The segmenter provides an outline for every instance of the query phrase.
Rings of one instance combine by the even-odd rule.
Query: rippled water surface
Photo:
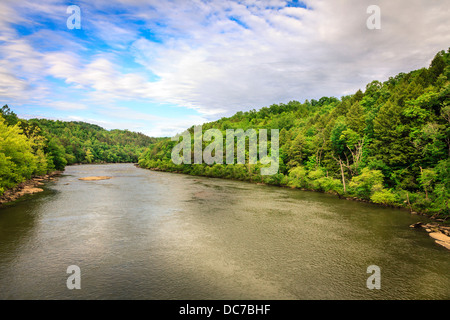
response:
[[[408,227],[411,223],[427,220],[404,211],[338,199],[331,195],[252,184],[243,182],[150,171],[137,168],[130,164],[70,166],[57,181],[46,184],[45,192],[24,199],[0,209],[0,299],[450,299],[450,252],[439,246],[422,230],[413,230]],[[366,287],[367,269],[371,264],[381,267],[381,290],[370,290]],[[81,268],[81,290],[67,290],[67,268],[72,264]],[[112,180],[94,181],[81,181],[77,179],[88,176],[113,176]]]

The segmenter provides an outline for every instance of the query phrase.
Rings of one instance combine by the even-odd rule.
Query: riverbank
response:
[[[389,207],[402,210],[409,211],[413,215],[417,215],[426,217],[439,223],[449,225],[449,222],[447,222],[447,217],[442,218],[442,216],[439,216],[434,213],[430,213],[425,211],[420,211],[420,210],[411,208],[410,204],[405,201],[405,205],[403,206],[396,204],[388,204],[376,203],[369,200],[360,198],[353,196],[339,194],[333,191],[322,191],[313,189],[301,188],[296,187],[282,184],[272,184],[259,181],[253,181],[246,179],[236,179],[224,177],[213,177],[216,178],[240,181],[252,183],[259,185],[275,186],[285,188],[290,188],[299,190],[303,191],[325,193],[334,195],[341,199],[360,202],[368,203],[384,207]],[[177,170],[167,170],[157,167],[153,168],[149,168],[143,167],[138,164],[134,164],[136,167],[153,171],[193,175],[191,174]],[[194,176],[211,177],[208,175],[194,174]]]
[[[396,208],[402,210],[408,210],[411,215],[421,215],[435,221],[436,222],[428,223],[418,222],[409,226],[412,228],[423,228],[428,232],[430,237],[434,239],[436,243],[450,250],[450,225],[445,225],[446,221],[426,213],[414,211],[409,207],[392,206],[374,203],[368,200],[355,197],[348,197],[337,194],[340,199],[369,203],[380,206]],[[217,178],[221,179],[234,180],[252,183],[257,185],[274,186],[285,188],[297,189],[303,191],[327,193],[337,195],[333,192],[323,192],[316,190],[301,188],[296,188],[292,186],[280,185],[274,185],[261,182],[234,179],[219,177]],[[140,164],[135,164],[136,167],[153,171],[183,174],[187,174],[181,171],[170,171],[159,168],[145,168],[138,165]],[[209,177],[204,175],[194,175],[197,176]]]
[[[409,227],[417,229],[421,228],[425,229],[426,232],[428,232],[429,236],[434,239],[436,243],[450,250],[450,227],[448,226],[444,226],[437,223],[427,223],[425,224],[421,222],[420,222],[413,224]]]
[[[433,221],[395,210],[349,201],[315,192],[305,192],[222,179],[213,179],[137,169],[130,163],[98,166],[68,166],[57,182],[45,183],[43,193],[28,196],[0,209],[0,299],[73,299],[75,293],[79,299],[201,299],[205,298],[224,299],[240,298],[257,299],[399,299],[448,299],[450,253],[427,235],[424,229],[410,229],[408,225],[421,221],[427,223]],[[76,292],[66,289],[66,278],[60,277],[71,264],[79,265],[86,285]],[[368,290],[366,267],[377,264],[387,278],[396,280],[382,282],[382,290]],[[83,182],[77,179],[89,176],[110,176],[114,179],[97,182]],[[35,267],[30,275],[30,265]]]
[[[52,181],[63,172],[61,171],[54,171],[45,175],[33,177],[33,178],[19,184],[15,187],[11,189],[6,190],[0,197],[0,206],[7,203],[12,202],[28,194],[33,194],[45,191],[40,187],[43,186],[45,181]]]
[[[45,181],[50,181],[54,180],[57,176],[61,175],[63,171],[54,171],[48,173],[44,175],[34,177],[30,179],[19,184],[13,188],[6,190],[0,197],[0,207],[5,204],[17,200],[25,195],[39,193],[45,191],[41,187]],[[113,177],[87,177],[79,180],[91,181],[111,179]],[[109,164],[106,162],[100,162],[96,163],[87,164],[79,163],[71,164],[71,166],[86,165],[100,165]]]

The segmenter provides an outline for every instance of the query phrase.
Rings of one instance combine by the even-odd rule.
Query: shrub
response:
[[[393,205],[394,205],[396,201],[396,197],[394,193],[387,189],[382,189],[378,191],[375,191],[373,195],[370,198],[371,201],[378,204]]]
[[[364,168],[359,176],[354,176],[349,185],[351,192],[355,194],[359,197],[366,199],[369,199],[375,190],[373,190],[374,186],[378,185],[382,185],[384,177],[380,170],[371,170],[367,168]]]
[[[294,168],[289,171],[289,180],[288,185],[298,188],[307,188],[308,186],[307,172],[305,168],[300,166]]]

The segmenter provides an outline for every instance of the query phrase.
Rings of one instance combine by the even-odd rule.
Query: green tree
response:
[[[360,197],[365,199],[369,199],[374,191],[380,191],[380,187],[383,183],[383,175],[381,171],[377,170],[371,170],[367,168],[364,168],[359,176],[353,177],[349,185],[353,193]]]
[[[2,189],[7,188],[11,188],[23,181],[30,178],[37,170],[37,158],[33,153],[33,144],[23,133],[17,124],[13,126],[8,126],[3,118],[0,117],[0,155],[2,165],[0,170],[1,184],[0,186]]]
[[[12,126],[16,125],[19,121],[19,120],[16,114],[11,110],[7,104],[0,109],[0,116],[3,117],[7,125]]]
[[[86,152],[85,158],[87,162],[88,163],[92,163],[92,161],[94,157],[91,150],[89,149],[87,149]]]

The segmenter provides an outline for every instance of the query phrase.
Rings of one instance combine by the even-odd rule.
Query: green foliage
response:
[[[32,175],[39,171],[38,164],[39,160],[40,160],[33,150],[34,143],[24,135],[18,124],[8,126],[3,117],[0,117],[0,188],[4,189],[11,188],[27,179],[31,178]]]
[[[435,170],[431,169],[425,169],[423,170],[422,170],[421,174],[418,180],[419,180],[420,183],[422,188],[423,188],[426,193],[434,186],[435,181],[436,177],[436,173]]]
[[[289,185],[298,188],[307,188],[309,187],[307,175],[308,173],[306,169],[303,167],[299,166],[290,170],[289,175],[290,180],[289,181]]]
[[[57,169],[62,168],[67,164],[82,163],[107,163],[138,162],[140,155],[150,146],[161,139],[152,138],[148,137],[141,133],[136,133],[125,130],[114,130],[108,131],[96,125],[80,122],[71,122],[55,121],[43,119],[30,119],[30,123],[39,127],[50,142],[54,141],[50,150]]]
[[[52,159],[53,165],[56,170],[64,170],[65,167],[67,163],[67,161],[65,157],[65,150],[63,146],[59,144],[59,142],[54,138],[53,138],[48,141],[47,149],[48,157]]]
[[[46,120],[42,119],[22,120],[6,105],[0,109],[0,194],[33,176],[45,174],[50,171],[63,170],[67,164],[82,163],[115,162],[137,162],[140,155],[146,148],[160,139],[150,138],[142,134],[119,130],[108,131],[98,126],[80,122],[67,122]]]
[[[0,110],[0,117],[2,117],[7,125],[12,126],[16,125],[19,121],[19,120],[16,114],[10,109],[8,105],[4,105]]]
[[[390,205],[394,205],[396,201],[396,197],[394,193],[393,194],[390,190],[384,189],[380,189],[382,190],[375,191],[371,197],[370,198],[371,201],[378,204]]]
[[[373,81],[366,86],[364,92],[359,90],[353,95],[345,96],[340,99],[327,97],[302,103],[297,101],[238,113],[231,117],[204,124],[203,129],[217,128],[225,135],[225,129],[266,129],[275,128],[280,130],[280,171],[272,177],[260,177],[258,165],[225,165],[209,168],[205,165],[187,166],[180,171],[187,173],[267,183],[334,193],[366,199],[384,205],[406,206],[409,200],[413,209],[435,214],[450,215],[448,204],[450,185],[450,102],[450,50],[438,52],[429,67],[391,77],[385,82]],[[139,164],[143,167],[163,169],[170,168],[172,143],[168,138],[155,144],[140,157]],[[345,193],[343,181],[346,185]]]
[[[383,184],[383,173],[379,170],[373,170],[366,168],[364,168],[359,176],[354,176],[349,185],[353,193],[359,197],[365,199],[370,199],[371,196],[375,188]]]
[[[271,176],[261,176],[261,163],[248,165],[248,149],[246,153],[247,164],[216,164],[175,165],[171,160],[171,152],[176,143],[166,138],[156,139],[124,130],[106,130],[98,126],[81,122],[67,122],[38,119],[23,121],[5,105],[0,111],[0,192],[34,175],[57,169],[61,170],[68,163],[138,162],[141,167],[211,177],[219,177],[308,189],[365,199],[384,205],[410,206],[415,210],[446,216],[450,215],[448,203],[450,192],[450,49],[436,54],[429,67],[390,77],[386,82],[372,81],[362,90],[339,99],[332,97],[323,97],[318,100],[292,101],[286,104],[274,104],[269,107],[237,113],[233,116],[204,124],[203,130],[214,128],[220,130],[225,138],[225,129],[280,129],[280,161],[279,172]]]
[[[423,169],[421,176],[419,179],[420,183],[425,192],[425,200],[428,200],[430,205],[428,209],[433,213],[450,214],[449,206],[450,194],[450,159],[440,161],[434,168]]]

